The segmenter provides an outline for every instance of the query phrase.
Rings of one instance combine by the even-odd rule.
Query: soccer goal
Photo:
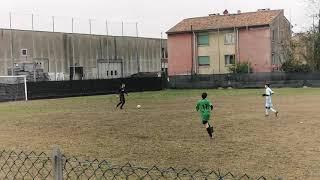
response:
[[[19,101],[23,100],[27,101],[28,100],[27,89],[27,81],[26,76],[0,76],[0,102],[7,101]]]

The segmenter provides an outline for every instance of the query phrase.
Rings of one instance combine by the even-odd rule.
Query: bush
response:
[[[281,70],[285,72],[299,72],[303,73],[307,72],[311,72],[312,70],[310,66],[311,65],[305,64],[301,64],[294,61],[287,61],[283,63],[281,67]]]
[[[237,63],[231,66],[229,66],[229,71],[232,73],[248,73],[252,72],[252,68],[248,62],[242,62],[244,63],[239,62],[241,63]]]

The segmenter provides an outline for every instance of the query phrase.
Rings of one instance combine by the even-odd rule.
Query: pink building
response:
[[[271,36],[269,27],[260,27],[262,28],[257,28],[243,29],[239,30],[239,52],[238,54],[240,62],[249,62],[254,72],[271,72],[272,70],[272,63]]]
[[[168,39],[168,72],[169,75],[188,74],[192,71],[192,61],[193,63],[192,54],[192,34],[190,33],[186,33],[182,34],[178,34],[170,35],[170,38]],[[169,60],[170,59],[172,59],[172,61]]]
[[[168,36],[168,54],[169,52],[168,64],[169,76],[195,73],[196,74],[220,74],[229,73],[229,67],[238,62],[249,62],[254,72],[266,72],[277,71],[286,58],[285,48],[291,37],[291,25],[284,15],[284,10],[279,10],[261,9],[255,12],[251,12],[230,14],[226,10],[223,15],[217,14],[212,14],[208,16],[185,19],[176,25],[167,32]]]

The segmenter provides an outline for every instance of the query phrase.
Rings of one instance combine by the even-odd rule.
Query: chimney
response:
[[[226,10],[222,13],[225,15],[228,15],[229,13],[227,9],[224,9]]]
[[[258,9],[258,12],[263,11],[269,11],[270,9],[271,8],[267,8],[265,9]]]
[[[241,10],[239,10],[238,9],[237,14],[241,14]]]
[[[211,13],[213,14],[209,14],[209,16],[219,16],[221,14],[217,13]]]

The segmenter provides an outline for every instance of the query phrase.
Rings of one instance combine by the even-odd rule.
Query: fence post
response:
[[[56,180],[63,180],[63,166],[62,155],[60,149],[57,147],[56,146],[53,150],[53,179]]]

